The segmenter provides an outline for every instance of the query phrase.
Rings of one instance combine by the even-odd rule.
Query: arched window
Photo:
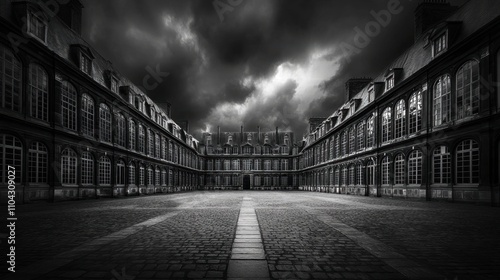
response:
[[[365,127],[365,123],[363,122],[365,121],[361,122],[357,125],[357,150],[360,151],[364,149],[365,147],[365,141],[364,137],[365,131],[364,133]]]
[[[116,166],[116,185],[122,186],[125,185],[125,175],[126,177],[125,168],[125,163],[123,160],[119,160]]]
[[[355,126],[351,126],[350,130],[349,131],[349,153],[354,153],[356,150],[356,133]]]
[[[349,167],[349,180],[348,185],[355,185],[356,183],[356,176],[355,165],[353,164],[352,163]]]
[[[169,170],[168,177],[168,186],[173,186],[173,172],[170,168]]]
[[[107,142],[111,142],[112,137],[111,132],[111,114],[110,110],[108,106],[102,103],[100,105],[99,112],[100,120],[99,118],[100,126],[100,140],[103,141]]]
[[[446,184],[450,183],[451,175],[451,155],[448,147],[444,146],[440,146],[434,149],[433,156],[433,184]]]
[[[478,113],[479,111],[480,83],[479,85],[479,66],[478,62],[472,60],[463,64],[457,72],[456,77],[456,103],[457,119],[461,119]]]
[[[134,151],[136,148],[136,125],[134,121],[132,120],[130,120],[129,123],[129,148]]]
[[[404,155],[400,153],[396,156],[394,164],[395,178],[394,184],[398,185],[399,184],[404,184],[405,182],[405,159]]]
[[[410,96],[409,103],[409,134],[413,134],[416,133],[421,130],[422,126],[422,96],[420,91],[414,93]]]
[[[135,163],[131,162],[130,161],[128,168],[128,179],[129,177],[128,184],[131,185],[135,185],[136,181],[136,168]]]
[[[335,157],[338,158],[342,156],[341,151],[341,139],[340,135],[337,135],[335,138]]]
[[[356,166],[356,184],[361,186],[365,184],[365,175],[364,171],[365,171],[361,163],[358,163]]]
[[[376,166],[374,161],[373,160],[369,160],[367,164],[367,173],[368,185],[375,185],[376,179]]]
[[[143,165],[144,164],[140,164],[139,171],[139,184],[140,186],[144,186],[145,184],[145,169]]]
[[[110,185],[111,183],[111,161],[108,157],[104,156],[102,156],[99,161],[99,185]]]
[[[401,100],[396,103],[395,112],[396,112],[395,117],[395,139],[401,138],[405,135],[406,123],[406,112],[405,101]]]
[[[369,148],[373,147],[375,143],[375,116],[373,115],[368,119],[367,124],[367,130],[366,143],[366,147]]]
[[[161,184],[161,173],[159,167],[156,167],[155,172],[155,186],[160,186]]]
[[[21,141],[17,138],[10,135],[0,134],[0,155],[1,159],[0,166],[0,179],[2,183],[8,183],[8,170],[12,170],[7,166],[13,166],[15,169],[15,183],[21,183],[21,178],[23,162],[23,149]]]
[[[83,95],[82,93],[81,114],[81,130],[83,134],[87,136],[94,137],[94,101],[89,95],[84,93]]]
[[[145,153],[145,133],[144,128],[143,126],[139,124],[138,127],[138,151],[142,153]]]
[[[2,45],[0,45],[0,103],[1,107],[14,111],[21,112],[21,98],[22,86],[21,82],[22,78],[22,66],[18,59],[14,56],[12,52]]]
[[[390,160],[388,156],[387,156],[385,157],[384,157],[381,163],[381,181],[382,185],[389,185],[390,183]]]
[[[116,143],[121,146],[124,147],[125,147],[126,141],[126,120],[123,114],[117,114],[116,119],[117,123],[116,124],[117,128]]]
[[[64,185],[76,185],[77,183],[77,156],[75,152],[71,149],[70,148],[66,148],[61,154],[61,183]]]
[[[333,185],[335,181],[333,180],[335,180],[334,175],[334,170],[335,169],[331,168],[329,170],[329,185],[331,186]]]
[[[150,165],[147,170],[148,174],[147,172],[147,184],[149,185],[153,185],[154,183],[153,178],[154,180],[153,169]]]
[[[166,186],[167,184],[167,174],[166,169],[163,168],[161,171],[161,184],[162,186]]]
[[[161,142],[159,134],[157,134],[159,133],[155,134],[155,156],[156,158],[160,158],[161,156]]]
[[[48,156],[47,149],[45,145],[39,142],[34,142],[30,147],[28,156],[29,178],[29,183],[47,183],[48,163]]]
[[[434,86],[433,111],[433,118],[434,126],[438,126],[446,123],[451,120],[451,96],[450,98],[451,90],[451,84],[449,75],[444,75],[439,77],[436,82]]]
[[[408,158],[408,184],[413,185],[418,184],[419,186],[422,182],[422,157],[423,159],[422,152],[419,150],[413,150],[415,151],[411,152]]]
[[[77,96],[76,90],[73,85],[66,81],[61,82],[61,108],[62,126],[65,128],[76,131],[77,129],[77,114],[76,107],[77,109],[77,104],[76,100]]]
[[[154,139],[154,131],[153,133],[151,129],[148,129],[148,136],[147,134],[148,139],[148,143],[147,147],[148,153],[149,156],[154,157],[155,154],[154,153],[155,148]]]
[[[385,143],[391,140],[392,138],[392,132],[391,128],[392,124],[392,115],[391,108],[389,107],[385,109],[382,115],[382,142]]]
[[[93,185],[94,183],[94,159],[90,152],[83,152],[81,158],[81,181],[82,185]]]
[[[333,135],[330,139],[330,144],[329,144],[330,146],[329,155],[330,153],[329,158],[331,159],[335,159],[335,138]]]
[[[348,167],[346,166],[344,166],[342,170],[341,186],[342,185],[344,186],[348,184]]]
[[[44,69],[38,65],[30,64],[29,71],[29,84],[30,106],[30,116],[44,121],[48,121],[48,76]]]
[[[335,167],[334,174],[334,178],[335,176],[334,180],[335,186],[340,186],[340,169],[339,167]]]
[[[475,184],[479,183],[479,146],[477,142],[473,140],[466,140],[461,142],[458,146],[456,150],[456,184]]]
[[[347,139],[348,137],[347,132],[343,131],[341,135],[341,156],[344,156],[348,154],[348,143]]]

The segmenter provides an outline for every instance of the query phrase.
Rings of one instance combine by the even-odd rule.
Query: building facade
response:
[[[159,107],[142,90],[120,74],[109,61],[103,58],[80,37],[82,6],[79,1],[70,1],[66,4],[45,6],[42,1],[2,1],[0,21],[0,151],[1,157],[0,170],[2,202],[6,201],[9,180],[7,174],[8,165],[15,168],[16,200],[21,201],[49,200],[53,201],[91,197],[174,192],[184,190],[193,190],[200,182],[200,158],[197,152],[198,142],[170,118],[170,105]]]
[[[188,133],[188,123],[177,124],[171,118],[169,105],[155,103],[141,89],[119,73],[109,61],[99,55],[80,35],[82,6],[78,0],[48,7],[39,1],[10,1],[0,2],[0,194],[2,203],[6,201],[9,183],[8,166],[15,168],[16,200],[23,202],[42,200],[52,201],[93,197],[163,193],[199,189],[240,189],[273,190],[294,189],[356,195],[499,203],[500,122],[500,100],[498,88],[500,77],[500,1],[484,0],[478,5],[470,1],[457,9],[442,1],[425,1],[416,9],[415,42],[376,78],[351,78],[346,84],[346,102],[327,118],[311,118],[309,130],[304,138],[290,131],[275,130],[227,132],[216,131],[203,133],[200,142]]]
[[[415,12],[415,43],[374,79],[351,79],[346,84],[347,102],[317,126],[309,135],[300,157],[300,189],[304,190],[361,195],[435,199],[458,201],[477,201],[498,203],[499,196],[500,104],[498,85],[500,78],[500,4],[496,1],[470,1],[458,8],[441,1],[423,1]]]

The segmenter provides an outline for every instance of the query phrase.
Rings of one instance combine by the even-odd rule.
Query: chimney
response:
[[[372,81],[372,78],[351,78],[345,83],[346,93],[346,103],[350,100],[366,86]]]
[[[278,131],[278,127],[276,127],[276,145],[279,145],[279,140]]]
[[[424,0],[419,4],[415,10],[414,14],[415,22],[415,42],[428,30],[433,26],[443,20],[449,15],[457,9],[457,7],[450,4],[447,0]]]
[[[243,140],[244,136],[243,131],[243,126],[241,126],[240,137],[240,145],[243,144]]]
[[[71,0],[69,1],[64,1],[64,4],[60,4],[59,9],[57,15],[67,26],[73,30],[78,34],[81,35],[82,17],[82,9],[84,8],[82,4],[79,0]],[[58,1],[61,2],[63,1]]]
[[[217,144],[220,144],[220,126],[218,126],[217,142]]]
[[[260,140],[261,134],[260,136],[261,133],[260,126],[258,126],[258,144],[260,144]]]

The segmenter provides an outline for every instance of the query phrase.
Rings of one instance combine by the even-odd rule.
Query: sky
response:
[[[149,80],[146,93],[157,103],[168,102],[172,104],[172,118],[176,121],[189,121],[190,133],[199,139],[203,131],[216,131],[219,125],[223,131],[239,131],[242,124],[246,131],[256,131],[258,125],[263,130],[273,131],[275,127],[301,135],[307,132],[309,117],[329,117],[345,100],[345,81],[355,77],[375,77],[414,42],[414,11],[419,1],[415,0],[224,0],[83,0],[83,36],[99,53],[112,62],[118,71],[139,86],[144,85],[144,79],[155,70],[160,73],[157,80]],[[464,0],[455,0],[451,4],[461,4]]]

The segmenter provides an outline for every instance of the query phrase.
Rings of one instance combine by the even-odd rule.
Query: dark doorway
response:
[[[244,175],[243,178],[243,189],[245,190],[249,190],[250,188],[250,176],[248,175]]]

